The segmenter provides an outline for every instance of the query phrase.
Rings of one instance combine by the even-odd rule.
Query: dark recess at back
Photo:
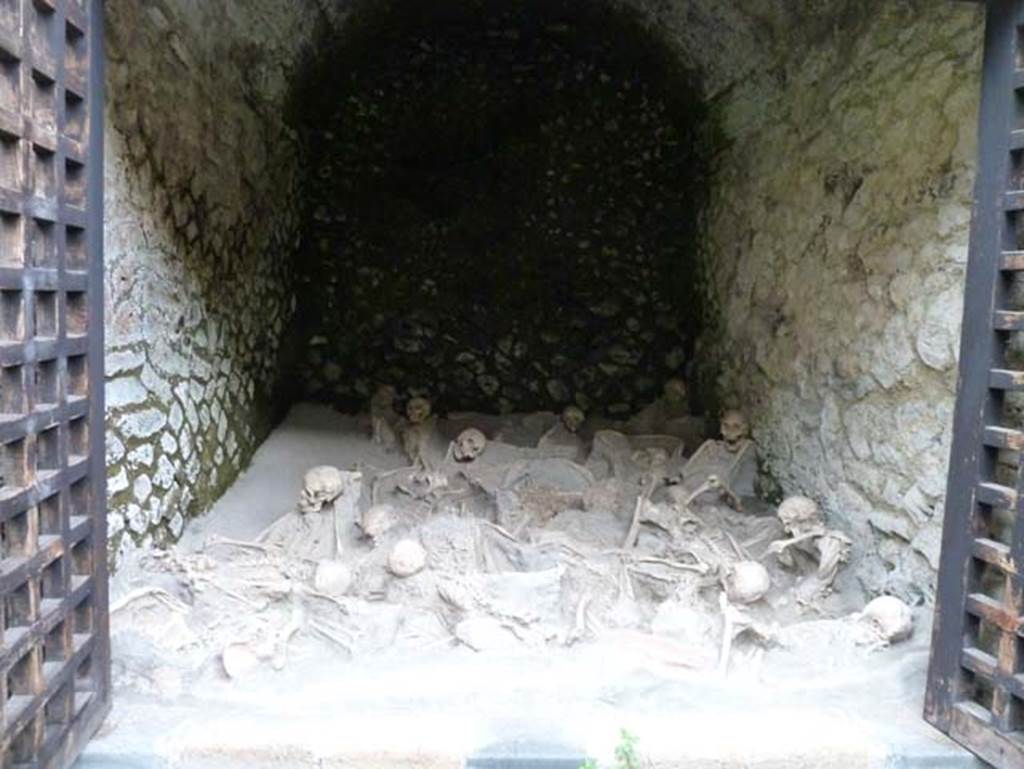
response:
[[[323,55],[315,89],[297,97],[309,150],[308,215],[301,311],[308,343],[302,377],[314,397],[358,409],[378,382],[397,385],[402,394],[426,394],[443,410],[472,408],[491,412],[559,407],[574,400],[588,410],[627,414],[656,397],[664,380],[685,370],[698,322],[697,228],[705,187],[699,103],[690,76],[675,69],[668,54],[626,17],[595,6],[525,3],[512,10],[494,5],[398,4],[390,11],[355,21],[353,33]]]

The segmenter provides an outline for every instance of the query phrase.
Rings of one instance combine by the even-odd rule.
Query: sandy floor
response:
[[[351,659],[343,653],[325,654],[325,646],[296,638],[283,670],[262,668],[241,680],[231,680],[207,664],[201,679],[180,673],[158,639],[140,638],[138,615],[115,615],[113,623],[116,705],[102,736],[90,747],[85,766],[230,766],[375,766],[408,766],[413,755],[421,766],[453,766],[490,745],[520,739],[558,744],[582,755],[609,756],[622,727],[639,736],[643,755],[679,766],[795,767],[976,766],[970,758],[925,726],[919,717],[927,659],[928,617],[919,615],[914,639],[891,649],[857,654],[830,645],[832,626],[807,622],[795,647],[779,649],[748,675],[721,676],[672,664],[645,633],[612,631],[570,648],[521,646],[479,653],[452,642],[425,644],[412,653],[402,646]],[[252,466],[207,517],[191,525],[178,551],[193,554],[214,536],[250,540],[295,504],[303,473],[313,465],[397,467],[405,462],[369,443],[362,423],[316,407],[299,406],[257,453]],[[129,567],[115,578],[111,596],[115,604],[139,587],[140,573]],[[159,605],[154,610],[163,620],[175,612]],[[813,660],[802,650],[819,643]]]

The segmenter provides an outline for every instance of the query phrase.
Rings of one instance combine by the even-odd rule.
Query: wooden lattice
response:
[[[101,218],[100,72],[99,3],[91,0],[0,0],[0,768],[69,766],[107,709],[109,655],[107,638],[103,464]]]
[[[1024,74],[1024,0],[994,0],[988,3],[978,174],[966,289],[960,379],[951,463],[931,667],[925,718],[985,759],[1001,767],[1024,767],[1024,583],[1020,566],[1024,563],[1024,398],[1024,348],[1021,344],[1024,327]]]

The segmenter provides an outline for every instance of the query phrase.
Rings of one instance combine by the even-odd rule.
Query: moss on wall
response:
[[[281,353],[294,310],[293,254],[298,241],[298,179],[301,173],[297,135],[287,126],[282,109],[294,67],[309,36],[308,19],[314,4],[305,0],[253,0],[227,14],[219,4],[199,5],[181,0],[144,4],[128,0],[111,0],[106,5],[108,76],[106,182],[107,445],[110,547],[114,557],[121,545],[163,543],[178,537],[187,518],[205,512],[247,464],[285,404],[280,400]]]
[[[108,402],[111,532],[143,543],[175,537],[187,515],[202,512],[239,473],[281,406],[304,394],[354,409],[384,380],[435,399],[440,407],[494,410],[553,408],[573,399],[592,411],[627,412],[652,398],[665,377],[684,371],[710,403],[746,408],[778,493],[804,492],[821,500],[832,519],[858,536],[856,570],[869,590],[930,597],[938,554],[970,206],[982,19],[975,5],[849,0],[827,3],[613,0],[609,3],[364,0],[350,13],[347,0],[257,0],[224,8],[178,0],[143,4],[111,0],[108,129]],[[295,69],[305,43],[314,42],[305,68]]]

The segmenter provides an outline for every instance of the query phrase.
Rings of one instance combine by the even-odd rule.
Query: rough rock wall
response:
[[[739,6],[713,1],[623,0],[673,45],[683,62],[700,70],[725,144],[718,155],[707,227],[708,296],[713,326],[702,345],[720,402],[742,404],[751,414],[769,477],[785,492],[804,491],[822,499],[835,519],[858,535],[858,570],[868,588],[927,595],[933,590],[955,381],[955,359],[970,202],[982,24],[972,4],[848,0],[817,5],[755,0]],[[203,510],[244,464],[269,423],[281,336],[291,317],[295,144],[278,111],[297,52],[320,16],[313,0],[215,4],[184,0],[145,3],[109,0],[108,226],[109,450],[113,539],[173,536],[187,515]]]
[[[602,5],[521,2],[435,3],[426,9],[404,2],[363,29],[355,24],[338,52],[324,51],[325,87],[306,100],[310,175],[301,315],[308,345],[301,377],[307,396],[358,411],[379,383],[395,385],[401,397],[425,394],[437,408],[499,412],[560,409],[572,401],[591,413],[629,415],[657,398],[666,379],[683,375],[700,322],[696,235],[706,184],[699,98],[685,71],[634,24],[635,14],[601,12]]]
[[[967,250],[980,76],[982,18],[973,4],[887,4],[765,74],[724,94],[717,117],[726,145],[717,160],[708,218],[708,292],[716,323],[702,343],[702,351],[718,363],[717,392],[726,405],[738,404],[750,413],[768,476],[786,493],[803,492],[822,500],[834,520],[857,535],[857,570],[866,588],[928,598],[934,591],[954,398],[964,266]]]
[[[111,0],[107,3],[108,71],[106,187],[107,439],[111,552],[130,539],[142,544],[177,537],[187,517],[205,510],[242,469],[272,423],[282,338],[295,309],[290,263],[297,236],[297,139],[284,123],[282,109],[291,68],[317,17],[309,3],[292,0],[250,0],[244,3],[212,3],[195,0]]]
[[[781,62],[799,61],[804,52],[821,44],[836,34],[845,34],[876,11],[879,5],[892,0],[826,0],[822,2],[795,2],[791,0],[745,0],[741,3],[712,0],[607,0],[611,4],[634,12],[651,33],[671,46],[677,58],[685,67],[700,73],[706,98],[712,99],[757,82],[769,71],[777,70]],[[925,11],[930,7],[926,0],[904,0],[904,5],[916,5]]]

